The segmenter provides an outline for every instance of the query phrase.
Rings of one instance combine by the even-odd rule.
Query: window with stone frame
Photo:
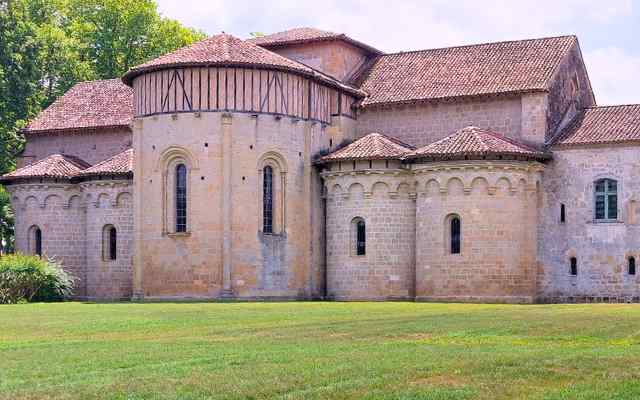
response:
[[[461,219],[459,215],[455,214],[450,214],[445,219],[445,224],[444,229],[445,235],[444,239],[445,247],[445,252],[448,254],[461,254]]]
[[[594,216],[596,221],[615,221],[618,217],[618,182],[613,179],[606,178],[595,181],[594,186]]]
[[[268,165],[263,168],[263,233],[267,233],[269,234],[273,233],[273,202],[274,198],[273,193],[273,168]]]
[[[115,261],[117,258],[117,229],[112,225],[107,225],[103,228],[102,249],[102,253],[103,261]]]
[[[575,257],[571,257],[570,260],[570,275],[575,276],[579,275],[578,274],[578,269],[577,258]]]
[[[42,231],[40,227],[36,225],[33,226],[28,229],[28,246],[30,254],[36,255],[41,257],[43,253],[42,238]]]
[[[175,231],[179,233],[183,233],[187,231],[187,167],[183,164],[176,165],[175,174]]]
[[[352,242],[351,246],[352,250],[352,254],[358,256],[362,256],[366,255],[366,224],[364,219],[360,217],[357,217],[352,220],[351,225],[351,230]]]
[[[636,261],[635,257],[632,256],[628,258],[628,274],[631,275],[636,275]]]

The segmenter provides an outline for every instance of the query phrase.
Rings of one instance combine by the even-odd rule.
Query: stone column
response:
[[[143,151],[142,146],[142,135],[143,121],[137,117],[131,125],[133,136],[133,145],[136,161],[134,164],[133,194],[134,198],[133,206],[134,226],[134,232],[133,236],[134,240],[133,271],[133,287],[132,300],[142,300],[144,296],[143,281],[143,259],[142,252],[144,247],[142,230],[143,222],[144,196],[143,181],[142,177],[143,173],[143,168],[142,155]]]
[[[221,296],[227,298],[233,297],[233,292],[231,279],[232,271],[232,161],[233,157],[232,134],[232,114],[223,114],[221,119],[223,136],[222,143],[223,175],[223,185],[222,189],[223,195],[222,199],[223,225],[223,289]]]

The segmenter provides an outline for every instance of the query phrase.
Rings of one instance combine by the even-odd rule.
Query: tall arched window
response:
[[[575,257],[571,257],[570,260],[570,275],[575,276],[577,276],[578,275],[578,271],[577,258]]]
[[[352,224],[353,250],[357,256],[361,256],[366,254],[366,224],[363,218],[357,217],[352,220]]]
[[[628,258],[628,274],[631,275],[636,275],[636,261],[634,256]]]
[[[453,216],[450,221],[450,250],[451,254],[460,254],[461,250],[461,222],[459,216]]]
[[[106,225],[103,229],[103,260],[108,261],[117,260],[117,232],[116,228],[112,225]]]
[[[263,233],[273,233],[273,168],[270,166],[265,166],[263,170]]]
[[[183,163],[176,166],[175,173],[176,173],[175,182],[175,198],[176,232],[187,232],[187,168]]]
[[[617,181],[612,179],[600,179],[595,182],[595,220],[616,220],[618,216],[617,197]]]
[[[42,256],[42,232],[40,228],[36,227],[34,231],[34,253],[39,256]]]

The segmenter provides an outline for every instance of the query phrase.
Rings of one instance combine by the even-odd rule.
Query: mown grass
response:
[[[640,305],[485,305],[394,303],[219,303],[91,304],[73,303],[0,306],[0,399],[260,399],[267,398],[300,399],[551,399],[640,399]]]

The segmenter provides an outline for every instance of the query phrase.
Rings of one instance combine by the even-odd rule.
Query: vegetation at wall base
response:
[[[46,259],[36,256],[17,254],[0,256],[0,304],[12,304],[33,301],[59,301],[69,297],[73,294],[73,289],[76,279],[64,270],[62,266],[53,259]]]
[[[151,399],[162,400],[238,399],[495,400],[520,399],[547,400],[637,400],[640,396],[640,306],[634,304],[521,305],[336,302],[232,303],[95,303],[65,303],[0,305],[0,400]]]

